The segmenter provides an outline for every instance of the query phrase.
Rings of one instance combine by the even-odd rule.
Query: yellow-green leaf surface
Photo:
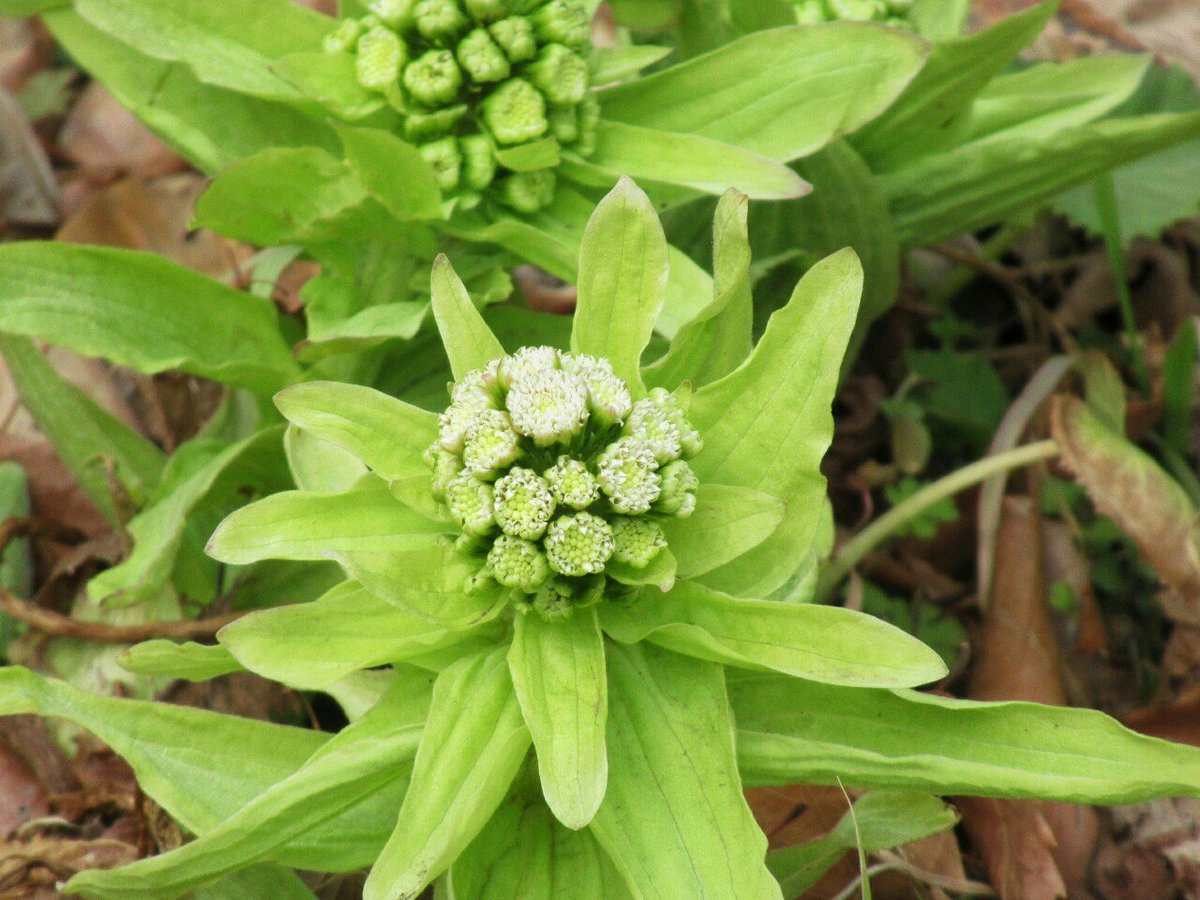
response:
[[[785,516],[786,504],[772,495],[760,491],[720,484],[702,483],[696,493],[696,507],[692,515],[683,519],[667,519],[661,522],[670,550],[676,559],[678,577],[687,578],[706,573],[736,558],[761,543],[773,533]]]
[[[431,286],[433,312],[455,379],[460,379],[470,371],[504,355],[504,349],[489,329],[445,255],[439,255],[434,261]]]

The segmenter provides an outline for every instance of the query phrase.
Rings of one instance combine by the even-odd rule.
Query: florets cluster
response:
[[[912,0],[800,0],[796,5],[798,20],[803,24],[811,24],[834,21],[874,21],[911,30],[912,25],[908,17],[912,7]]]
[[[481,574],[512,590],[517,605],[552,619],[568,616],[574,608],[602,599],[614,563],[636,571],[651,565],[667,544],[660,521],[693,513],[698,482],[686,460],[700,451],[701,441],[676,396],[658,387],[634,403],[628,387],[605,359],[530,346],[474,370],[450,387],[451,404],[441,416],[438,439],[426,452],[434,497],[445,505],[462,530],[459,548],[480,558]]]
[[[326,39],[325,48],[330,53],[354,53],[359,84],[382,95],[403,117],[403,136],[416,145],[433,170],[441,188],[467,205],[484,193],[521,212],[535,212],[553,200],[558,155],[553,142],[586,156],[594,149],[599,108],[591,92],[586,52],[590,41],[590,23],[580,0],[373,0],[364,19],[347,19]]]

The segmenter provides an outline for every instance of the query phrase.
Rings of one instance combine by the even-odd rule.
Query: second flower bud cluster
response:
[[[590,75],[585,55],[590,45],[590,23],[580,0],[372,0],[366,18],[345,20],[324,42],[327,53],[354,53],[357,78],[362,87],[381,93],[403,117],[403,136],[417,146],[443,191],[468,205],[485,193],[520,212],[532,213],[549,204],[554,197],[558,147],[567,146],[586,157],[594,146],[600,107],[590,91]]]
[[[530,346],[473,371],[451,386],[451,406],[441,415],[438,440],[427,451],[434,497],[444,503],[462,530],[461,549],[484,557],[481,573],[514,590],[519,604],[551,618],[569,614],[573,606],[598,600],[614,567],[633,572],[649,566],[667,544],[660,522],[665,518],[689,516],[694,509],[697,480],[686,460],[701,450],[701,442],[677,397],[660,388],[636,401],[605,359]]]

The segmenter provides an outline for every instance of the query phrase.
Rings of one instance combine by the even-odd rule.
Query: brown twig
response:
[[[199,620],[160,621],[127,625],[115,625],[77,620],[52,610],[23,601],[0,587],[0,611],[37,630],[58,637],[72,638],[101,643],[136,643],[156,638],[179,640],[210,638],[222,627],[240,617],[244,613],[234,612]],[[46,536],[59,539],[79,536],[72,530],[31,518],[11,517],[0,523],[0,555],[15,536]]]

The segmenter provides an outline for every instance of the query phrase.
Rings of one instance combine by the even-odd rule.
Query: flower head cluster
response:
[[[417,145],[443,190],[470,203],[484,192],[520,212],[533,212],[547,205],[554,197],[557,154],[546,138],[586,156],[594,146],[599,108],[591,94],[588,65],[584,55],[590,40],[590,25],[582,3],[574,0],[373,0],[364,19],[346,19],[325,41],[327,52],[355,54],[357,79],[364,88],[381,93],[403,117],[403,137]]]
[[[660,388],[634,403],[628,387],[605,359],[530,346],[469,373],[451,387],[451,404],[441,416],[438,438],[425,455],[433,474],[433,491],[463,530],[460,548],[480,556],[482,573],[512,590],[517,604],[552,619],[567,616],[575,606],[601,599],[613,562],[628,570],[646,569],[667,545],[660,521],[693,513],[698,480],[686,460],[700,451],[701,441],[675,396]]]
[[[873,21],[904,28],[911,29],[912,25],[908,18],[912,5],[912,0],[800,0],[796,5],[798,19],[803,24],[812,24],[833,21]]]

